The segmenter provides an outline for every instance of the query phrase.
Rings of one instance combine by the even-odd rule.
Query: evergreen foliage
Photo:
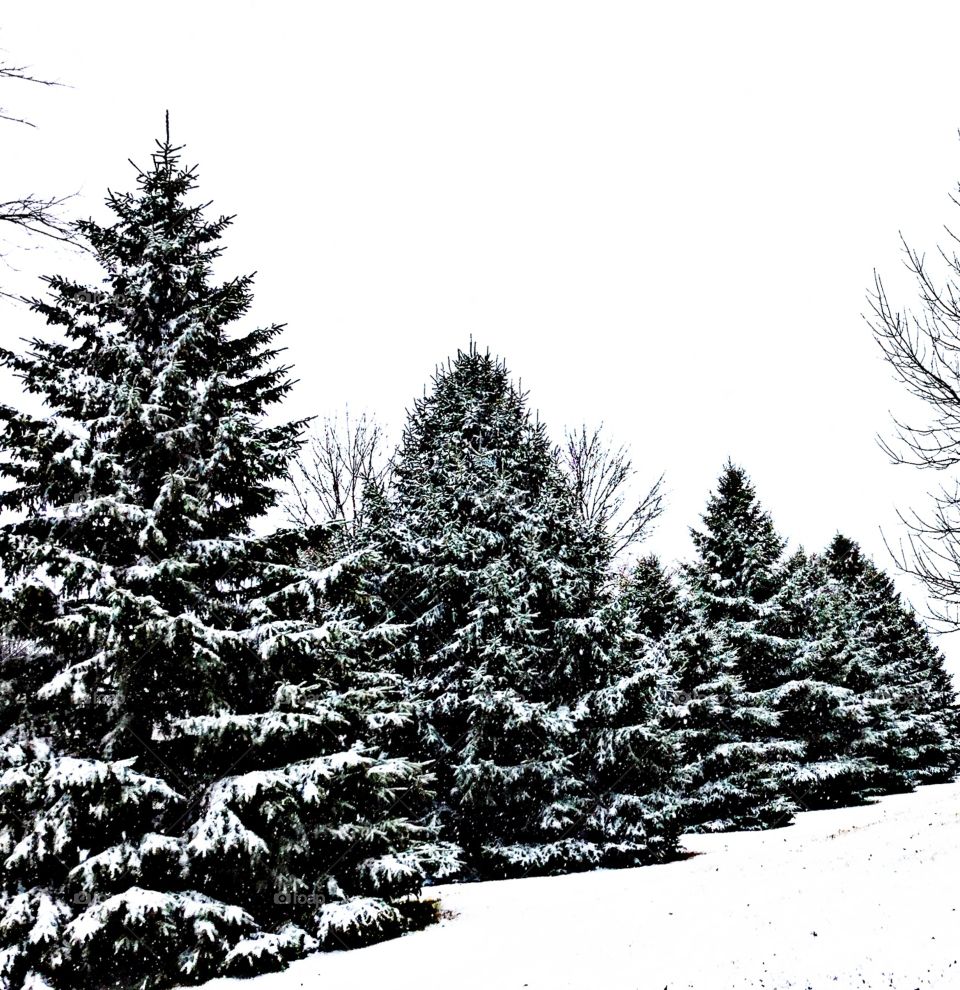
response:
[[[597,670],[599,688],[587,691],[579,708],[578,732],[583,741],[581,756],[584,779],[597,799],[586,829],[601,850],[602,865],[633,865],[664,860],[674,855],[681,822],[680,738],[676,723],[677,682],[670,665],[666,636],[674,617],[670,609],[676,591],[655,557],[640,560],[628,575],[607,590],[607,603],[600,616],[605,639],[602,668]]]
[[[942,655],[932,642],[929,633],[895,588],[891,579],[866,557],[856,543],[838,533],[824,554],[824,563],[829,575],[845,587],[852,599],[852,607],[862,624],[866,640],[875,653],[875,688],[888,702],[899,722],[902,736],[896,743],[897,755],[891,761],[911,784],[950,780],[960,764],[960,738],[956,695]]]
[[[1,611],[7,634],[36,643],[35,661],[10,670],[18,708],[8,709],[0,754],[0,968],[4,986],[152,986],[265,969],[319,945],[364,942],[405,928],[404,902],[421,884],[419,853],[428,836],[405,817],[405,803],[421,801],[428,780],[421,765],[381,750],[385,726],[406,716],[385,700],[398,691],[390,679],[363,671],[359,631],[331,599],[337,574],[300,567],[301,536],[288,532],[260,538],[250,524],[276,502],[276,487],[299,443],[302,423],[268,424],[264,416],[290,389],[287,369],[276,364],[278,326],[229,333],[251,305],[251,278],[215,282],[213,270],[230,217],[209,220],[189,199],[197,181],[167,137],[132,194],[110,194],[111,225],[86,222],[81,228],[104,272],[96,288],[50,277],[48,299],[33,306],[61,338],[32,340],[26,354],[0,351],[0,358],[46,406],[41,415],[0,407],[6,489],[1,495],[0,559],[7,583]]]
[[[797,805],[784,788],[799,748],[793,740],[784,740],[771,693],[787,660],[787,643],[775,633],[772,619],[784,544],[743,469],[728,462],[702,516],[703,529],[691,531],[696,556],[684,567],[686,626],[674,655],[679,684],[686,700],[681,713],[687,782],[685,815],[689,828],[714,831],[738,828],[762,828],[788,823]]]
[[[865,627],[846,588],[829,576],[822,559],[799,551],[788,562],[786,579],[779,595],[781,629],[793,646],[793,661],[775,695],[784,733],[800,742],[803,748],[797,771],[790,782],[791,790],[806,809],[856,804],[884,787],[884,755],[888,756],[895,731],[891,712],[876,691],[876,656],[865,636]],[[896,784],[887,772],[887,786]]]
[[[619,578],[619,598],[622,607],[628,609],[631,616],[633,634],[662,645],[671,633],[675,633],[682,627],[685,618],[678,584],[656,555],[648,555],[638,559],[628,573]]]
[[[754,486],[742,468],[728,462],[721,473],[716,490],[709,498],[700,529],[690,530],[696,557],[683,570],[692,595],[692,606],[710,627],[723,627],[723,637],[727,647],[736,650],[738,672],[749,691],[761,691],[779,683],[787,658],[787,645],[776,632],[776,595],[782,579],[781,563],[785,542],[776,530],[772,518],[759,502]]]
[[[441,798],[437,816],[477,874],[490,876],[586,868],[613,856],[633,861],[662,855],[669,842],[658,837],[658,812],[648,814],[630,788],[648,786],[644,775],[651,750],[629,750],[629,737],[652,734],[659,678],[623,652],[606,620],[608,551],[603,539],[583,524],[543,426],[533,421],[503,364],[472,347],[436,374],[431,392],[413,406],[397,459],[390,503],[375,535],[381,560],[377,589],[385,638],[393,637],[384,662],[411,678],[421,727],[423,754],[435,762]]]
[[[566,509],[566,494],[543,427],[532,422],[503,365],[472,348],[436,374],[431,392],[413,405],[398,454],[391,497],[373,525],[379,560],[374,582],[385,665],[402,672],[413,684],[423,754],[435,762],[439,800],[436,816],[475,872],[492,875],[588,866],[596,859],[593,848],[572,835],[587,795],[574,773],[575,719],[564,686],[579,682],[590,658],[558,652],[559,621],[567,620],[567,636],[590,642],[589,615],[578,609],[587,594],[578,553],[587,549]]]
[[[472,346],[441,369],[411,410],[394,464],[364,474],[338,526],[315,525],[306,509],[295,529],[259,532],[303,439],[304,422],[275,422],[270,415],[290,391],[289,368],[278,363],[280,325],[240,330],[252,303],[252,278],[215,278],[229,217],[209,218],[168,134],[132,193],[108,196],[111,223],[79,225],[103,271],[95,287],[55,276],[33,308],[57,336],[0,355],[43,411],[0,406],[0,568],[0,985],[45,990],[100,986],[148,988],[265,971],[313,949],[362,945],[403,932],[425,921],[420,886],[442,877],[500,877],[659,862],[674,856],[681,830],[757,829],[787,824],[798,808],[837,807],[954,776],[960,763],[960,709],[942,655],[891,580],[843,535],[821,553],[791,555],[743,468],[727,462],[693,537],[694,554],[676,575],[650,555],[616,575],[609,512],[584,512],[584,487],[630,471],[622,449],[609,458],[583,432],[587,474],[571,475],[503,363]],[[372,465],[372,449],[341,461],[333,439],[333,477],[317,490],[338,495],[341,466]],[[631,515],[635,537],[660,510],[660,483]],[[599,504],[620,506],[615,483]]]

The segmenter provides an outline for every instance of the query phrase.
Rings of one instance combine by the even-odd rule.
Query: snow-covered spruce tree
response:
[[[703,529],[691,530],[696,556],[683,567],[685,624],[673,660],[684,701],[681,717],[686,783],[684,816],[690,829],[715,830],[768,827],[787,823],[796,805],[783,786],[793,771],[800,744],[783,739],[771,693],[789,659],[789,645],[773,629],[773,611],[783,545],[768,514],[760,507],[752,484],[742,469],[728,462],[702,516]]]
[[[790,645],[775,633],[776,594],[782,579],[781,563],[785,542],[777,532],[771,517],[758,501],[754,486],[742,468],[727,462],[702,517],[702,529],[690,530],[697,556],[683,569],[695,602],[709,625],[723,625],[726,644],[736,650],[739,673],[749,691],[758,691],[771,687],[781,680]]]
[[[579,711],[579,724],[584,744],[581,750],[582,772],[593,793],[606,796],[597,806],[594,827],[598,841],[607,843],[603,865],[632,865],[666,859],[675,854],[681,823],[680,733],[676,716],[678,689],[670,658],[678,636],[679,614],[676,586],[656,557],[646,556],[605,588],[608,599],[601,613],[601,627],[605,636],[600,687],[587,692]]]
[[[472,347],[436,374],[431,391],[412,408],[397,459],[391,495],[374,533],[381,561],[376,583],[381,634],[389,641],[384,662],[411,678],[419,716],[421,753],[434,761],[438,782],[437,820],[463,851],[470,873],[491,876],[587,868],[611,857],[633,861],[664,855],[656,817],[634,806],[609,833],[613,805],[625,806],[634,768],[629,762],[618,769],[619,790],[601,789],[596,754],[605,732],[619,732],[624,744],[616,759],[648,761],[650,751],[637,747],[630,758],[626,739],[635,718],[646,728],[656,686],[641,680],[631,687],[618,663],[604,619],[607,554],[605,545],[584,527],[543,426],[534,422],[502,363]],[[590,694],[618,684],[623,696]]]
[[[708,625],[703,612],[691,606],[688,622],[669,656],[681,699],[677,712],[682,764],[682,822],[688,831],[719,831],[768,828],[788,824],[798,806],[786,790],[783,783],[794,771],[799,745],[778,739],[779,719],[767,692],[748,692],[739,673],[739,655],[727,638],[729,625]]]
[[[617,584],[618,595],[621,605],[630,610],[634,632],[660,644],[672,633],[676,633],[683,624],[683,612],[680,601],[680,590],[673,575],[667,570],[656,555],[648,555],[638,559],[632,567],[619,577]]]
[[[216,282],[212,271],[229,218],[209,219],[190,200],[196,180],[166,137],[132,194],[110,194],[111,225],[84,222],[82,230],[105,274],[95,289],[52,277],[49,298],[33,307],[62,335],[60,341],[32,340],[27,354],[0,352],[3,361],[47,407],[41,415],[0,407],[4,456],[0,558],[7,585],[0,605],[6,634],[33,640],[39,666],[14,671],[17,692],[27,692],[0,744],[0,983],[13,988],[151,987],[271,968],[316,945],[361,942],[403,929],[403,900],[420,885],[417,848],[423,833],[405,818],[404,803],[418,800],[426,779],[420,765],[383,755],[377,738],[403,714],[390,710],[390,679],[364,673],[359,636],[332,601],[335,574],[305,572],[297,564],[301,538],[288,532],[258,539],[250,524],[275,503],[275,488],[299,442],[301,423],[267,425],[265,414],[291,387],[273,344],[280,326],[229,333],[251,305],[250,278]]]
[[[857,673],[875,667],[875,652],[865,637],[863,623],[849,591],[829,574],[822,558],[799,550],[787,562],[784,581],[778,593],[778,629],[793,644],[792,659],[782,684],[773,692],[783,734],[803,745],[796,771],[789,779],[789,788],[805,808],[822,808],[857,804],[881,788],[887,775],[882,764],[884,751],[888,751],[894,728],[890,708]]]
[[[560,682],[580,680],[576,671],[562,670],[552,646],[554,620],[569,607],[564,598],[578,572],[579,532],[568,525],[566,533],[549,531],[552,521],[562,525],[563,488],[543,428],[533,425],[504,367],[472,347],[435,375],[432,392],[413,405],[397,458],[392,500],[379,537],[382,571],[378,588],[385,623],[399,627],[388,660],[414,682],[425,754],[437,762],[439,818],[476,873],[493,875],[591,864],[595,850],[569,836],[582,811],[585,795],[574,775],[574,717]],[[565,534],[570,542],[565,559],[554,552]]]
[[[951,780],[960,765],[960,721],[955,690],[941,653],[932,642],[929,634],[913,610],[896,590],[892,580],[871,561],[854,541],[838,533],[823,555],[823,562],[829,576],[847,589],[861,625],[861,635],[874,652],[872,665],[861,676],[881,698],[887,699],[897,718],[898,753],[888,760],[913,784]]]

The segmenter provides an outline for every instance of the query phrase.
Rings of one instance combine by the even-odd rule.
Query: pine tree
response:
[[[789,779],[789,790],[805,808],[823,808],[858,804],[880,787],[883,771],[874,758],[884,749],[886,734],[890,728],[890,713],[882,699],[871,693],[856,672],[870,669],[875,663],[874,653],[863,635],[863,625],[853,600],[844,587],[831,578],[820,556],[810,557],[801,550],[792,556],[785,570],[785,579],[778,595],[780,633],[793,644],[792,661],[783,682],[774,692],[784,734],[802,744],[796,772]]]
[[[564,534],[550,532],[552,522],[563,527],[563,488],[543,429],[532,423],[502,364],[472,348],[435,376],[432,392],[413,406],[397,459],[390,510],[378,535],[382,565],[377,589],[386,627],[397,626],[398,637],[386,659],[414,682],[426,756],[435,761],[440,799],[438,817],[478,874],[497,875],[591,864],[595,854],[585,843],[570,837],[585,797],[575,780],[573,762],[575,721],[560,684],[579,675],[551,650],[553,626],[569,609],[570,584],[576,579],[577,534],[568,523],[566,557],[554,553]]]
[[[677,686],[670,660],[678,619],[678,594],[675,586],[657,558],[650,555],[639,560],[607,590],[608,601],[600,616],[604,646],[599,688],[587,692],[580,707],[583,775],[593,793],[600,796],[586,829],[602,851],[602,865],[635,865],[668,859],[675,854],[681,823],[680,735],[676,721]]]
[[[888,762],[911,783],[946,781],[952,778],[960,765],[960,726],[956,694],[941,653],[932,643],[928,632],[896,589],[891,579],[866,557],[856,543],[838,533],[824,554],[824,564],[830,576],[845,587],[852,598],[864,628],[864,638],[874,651],[875,659],[871,674],[872,688],[891,705],[898,722],[897,754],[888,756]]]
[[[783,781],[791,775],[799,745],[783,738],[771,693],[789,660],[788,645],[774,630],[775,602],[783,544],[769,516],[758,503],[753,486],[742,469],[728,462],[702,516],[703,529],[691,531],[696,555],[684,568],[686,625],[674,658],[680,688],[686,698],[681,715],[687,782],[685,815],[691,828],[710,830],[768,827],[788,822],[796,804],[783,790]]]
[[[683,768],[682,818],[688,831],[719,831],[768,828],[788,824],[798,805],[783,786],[793,770],[799,747],[779,739],[779,717],[767,692],[749,692],[739,674],[739,654],[728,638],[728,626],[710,626],[703,613],[691,606],[690,621],[670,657],[682,700],[678,710]]]
[[[265,414],[290,390],[287,368],[276,365],[278,325],[236,333],[233,328],[251,306],[251,278],[215,282],[213,270],[230,217],[209,220],[190,200],[197,180],[166,136],[132,194],[110,194],[111,225],[85,222],[80,229],[104,271],[100,286],[87,287],[60,277],[48,278],[49,298],[33,305],[61,339],[31,341],[27,354],[0,351],[0,358],[47,407],[38,416],[0,407],[6,487],[0,505],[13,518],[0,527],[0,560],[8,584],[1,604],[6,633],[35,642],[38,667],[12,671],[19,706],[0,743],[0,982],[12,987],[159,986],[269,968],[316,946],[369,941],[406,927],[404,903],[420,886],[419,844],[428,837],[405,816],[425,796],[423,767],[383,753],[382,742],[405,713],[390,706],[396,685],[364,667],[362,633],[336,601],[337,572],[309,572],[299,565],[303,539],[289,532],[259,538],[250,525],[276,502],[276,487],[299,443],[302,423],[267,424]]]
[[[610,856],[636,859],[663,855],[656,825],[635,805],[632,825],[608,835],[612,804],[629,799],[597,788],[631,774],[629,765],[609,780],[594,769],[601,733],[618,733],[624,741],[635,717],[646,726],[655,688],[646,682],[630,687],[604,620],[607,547],[584,527],[543,425],[534,422],[502,363],[472,347],[436,374],[431,392],[413,406],[398,456],[391,498],[375,535],[381,559],[376,587],[387,665],[405,673],[413,681],[422,731],[422,754],[435,762],[439,797],[437,818],[463,851],[472,873],[490,876],[589,868]],[[599,692],[601,688],[624,692],[623,699]]]
[[[724,639],[737,653],[739,674],[750,691],[764,690],[778,683],[788,660],[788,646],[776,633],[776,594],[781,582],[781,563],[785,542],[777,532],[771,517],[759,503],[754,487],[743,469],[728,462],[719,479],[716,492],[711,495],[702,519],[703,529],[690,531],[697,557],[684,571],[696,598],[696,605],[710,626],[724,624]]]
[[[679,588],[674,577],[670,574],[656,555],[648,555],[637,560],[628,573],[619,579],[619,601],[630,611],[635,633],[659,644],[681,627],[683,620]]]

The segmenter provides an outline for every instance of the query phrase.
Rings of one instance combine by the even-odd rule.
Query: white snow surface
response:
[[[312,988],[414,990],[476,988],[487,990],[701,990],[881,988],[954,990],[960,982],[960,783],[926,786],[913,794],[889,796],[867,807],[800,814],[792,827],[763,833],[737,833],[685,837],[684,846],[695,856],[663,866],[431,888],[449,915],[439,926],[365,949],[316,954],[300,960],[285,971],[248,980],[220,979],[206,985],[206,990],[294,990]]]

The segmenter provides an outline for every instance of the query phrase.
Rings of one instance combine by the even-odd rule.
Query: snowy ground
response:
[[[320,954],[300,961],[284,972],[243,981],[217,980],[204,990],[375,990],[458,990],[462,988],[552,990],[715,990],[821,988],[960,989],[960,784],[929,786],[914,794],[891,796],[870,807],[802,814],[793,827],[772,832],[689,837],[684,844],[699,856],[664,866],[435,888],[452,917],[432,929],[363,950]]]

